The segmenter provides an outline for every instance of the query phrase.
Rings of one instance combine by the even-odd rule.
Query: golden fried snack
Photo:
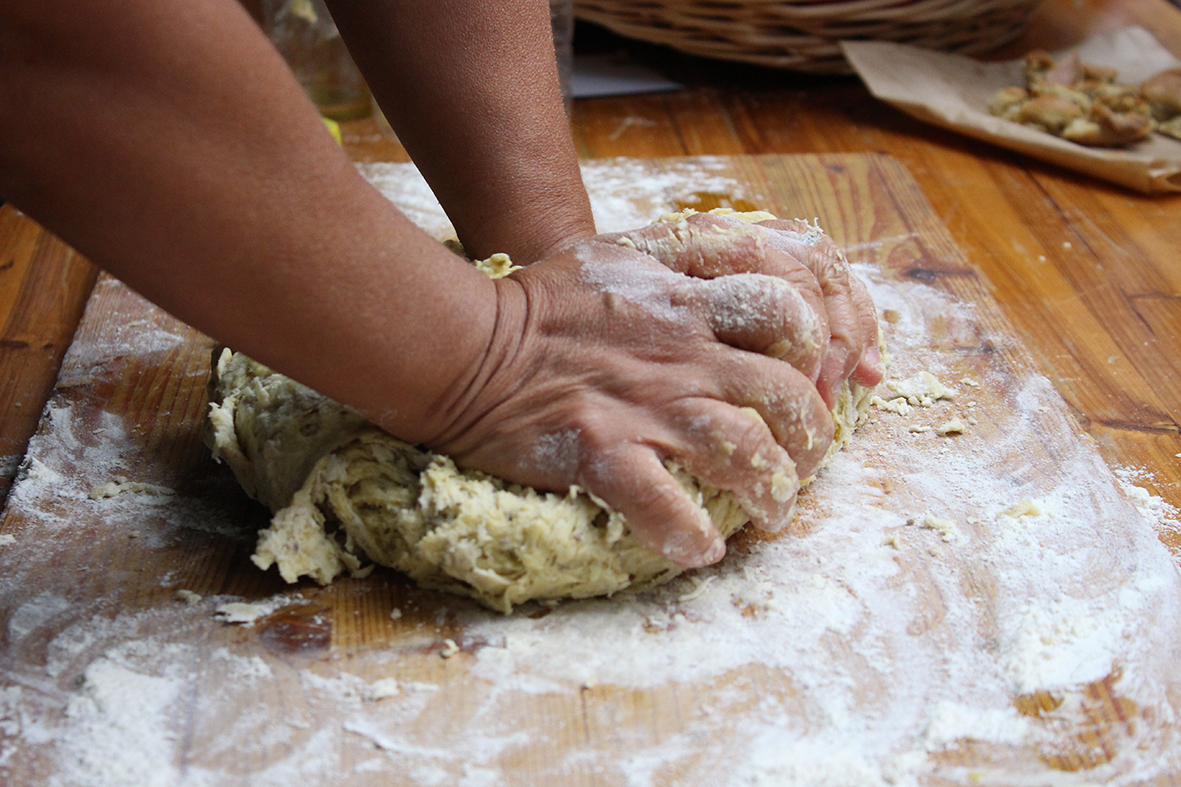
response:
[[[1143,108],[1117,97],[1113,102],[1102,99],[1094,103],[1088,116],[1071,122],[1058,134],[1063,138],[1083,145],[1103,147],[1119,147],[1145,138],[1154,130],[1155,124],[1148,114],[1146,104]]]
[[[1158,123],[1158,132],[1181,139],[1181,67],[1160,72],[1142,83],[1140,90],[1142,96],[1149,106],[1153,117]]]
[[[1049,133],[1078,144],[1100,147],[1122,147],[1144,139],[1157,129],[1157,121],[1168,122],[1164,132],[1176,135],[1181,131],[1181,120],[1172,120],[1181,114],[1181,69],[1162,73],[1138,87],[1119,83],[1116,69],[1082,62],[1075,51],[1059,61],[1044,51],[1036,50],[1027,54],[1024,66],[1026,85],[1003,88],[992,96],[988,106],[990,114]]]
[[[1074,121],[1084,117],[1083,110],[1074,102],[1055,95],[1043,95],[1025,101],[1017,111],[1013,119],[1020,123],[1059,135]]]
[[[1168,120],[1181,114],[1181,68],[1176,68],[1158,73],[1141,84],[1140,92],[1150,106],[1154,117],[1158,120]]]

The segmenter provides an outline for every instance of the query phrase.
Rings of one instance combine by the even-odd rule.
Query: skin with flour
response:
[[[246,490],[275,512],[270,527],[261,532],[253,561],[264,569],[276,564],[287,582],[306,575],[324,584],[343,572],[365,572],[368,560],[402,570],[423,586],[461,593],[505,613],[524,601],[604,595],[666,583],[685,568],[647,547],[628,529],[625,516],[574,486],[567,494],[548,493],[455,465],[452,459],[396,439],[351,410],[242,355],[224,349],[215,357],[208,439],[216,457],[228,463]],[[819,397],[789,397],[781,405],[801,411],[796,423],[780,427],[807,436],[808,446],[795,452],[800,463],[767,474],[769,505],[757,496],[741,497],[703,482],[677,463],[667,463],[667,470],[724,538],[752,521],[793,504],[801,475],[806,483],[832,452],[843,446],[868,409],[871,388],[846,381],[830,407],[809,408]],[[710,298],[717,289],[741,288],[751,301],[779,286],[768,276],[742,273],[706,278],[684,276],[686,245],[665,227],[614,236],[613,241],[629,248],[645,248],[664,269],[605,270],[588,263],[583,272],[605,289],[676,320],[679,299],[659,300],[654,280],[676,280],[686,287],[678,299]],[[775,330],[764,343],[751,339],[752,347],[817,374],[827,333],[812,316],[808,298],[792,288],[791,295],[765,301],[767,312],[789,311],[788,319],[802,327],[787,341]],[[799,255],[817,253],[844,264],[833,243],[816,228],[801,222],[774,222],[781,244]],[[717,232],[718,241],[752,237],[739,222],[767,219],[768,213],[694,219],[695,226]],[[574,441],[558,431],[531,460],[561,464]],[[747,466],[767,460],[721,440],[716,454],[720,464]],[[715,332],[729,330],[737,317],[713,314]],[[684,214],[665,217],[670,226],[684,234],[690,227]],[[749,408],[742,415],[760,426],[764,423],[757,409]],[[509,273],[503,260],[487,273],[495,278]]]

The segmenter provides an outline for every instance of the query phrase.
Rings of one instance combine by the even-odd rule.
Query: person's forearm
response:
[[[422,412],[459,389],[485,352],[497,305],[491,283],[416,228],[363,180],[325,131],[316,112],[267,40],[234,0],[74,0],[40,3],[0,2],[0,193],[93,260],[178,317],[302,381],[360,408],[405,439],[422,440]]]
[[[468,251],[479,257],[505,251],[522,264],[534,261],[566,243],[594,234],[594,227],[558,85],[548,5],[545,0],[329,0],[332,14],[369,84],[404,145],[437,194]]]

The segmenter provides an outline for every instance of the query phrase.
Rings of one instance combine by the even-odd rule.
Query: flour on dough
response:
[[[448,458],[394,438],[346,407],[228,348],[215,354],[207,435],[214,457],[229,464],[245,491],[274,511],[270,526],[260,532],[253,560],[263,570],[275,565],[288,583],[307,575],[324,585],[343,572],[362,572],[370,561],[403,571],[422,586],[461,593],[505,614],[526,601],[597,596],[657,585],[671,580],[685,569],[643,546],[628,530],[623,516],[577,488],[564,495],[540,492],[473,470],[461,470]],[[727,538],[750,520],[729,493],[702,484],[674,465],[669,470]],[[830,453],[842,447],[869,408],[870,388],[846,384],[833,411],[836,433]],[[482,268],[492,276],[510,270],[507,258]]]

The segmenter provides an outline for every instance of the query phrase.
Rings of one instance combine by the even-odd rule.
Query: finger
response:
[[[757,272],[766,247],[766,233],[745,225],[729,226],[710,217],[698,218],[705,214],[698,214],[687,220],[659,223],[636,230],[604,236],[617,244],[634,249],[654,258],[670,269],[683,274],[700,278],[713,278],[734,273]]]
[[[720,402],[708,400],[693,400],[687,403],[690,441],[674,450],[672,458],[694,477],[711,486],[731,493],[758,528],[777,532],[789,523],[799,487],[795,462],[779,444],[765,422],[753,410],[736,408]]]
[[[773,230],[769,243],[779,250],[796,258],[812,272],[823,294],[823,307],[828,320],[830,340],[816,385],[827,404],[832,405],[841,386],[863,359],[869,344],[865,321],[865,307],[860,301],[869,299],[864,289],[856,290],[848,263],[832,239],[814,226],[799,220],[762,221],[758,226]],[[876,342],[876,328],[871,335]]]
[[[863,330],[868,342],[865,352],[851,375],[851,379],[860,384],[869,387],[879,384],[885,375],[881,356],[880,339],[876,309],[865,285],[858,277],[852,275],[851,280]]]
[[[748,224],[730,217],[707,214],[697,214],[678,222],[658,224],[616,236],[616,242],[627,245],[653,257],[670,269],[688,276],[706,279],[744,273],[759,273],[778,277],[796,286],[818,313],[822,314],[822,292],[813,271],[790,253],[786,254],[779,248],[783,243],[771,244],[774,235],[761,225]]]
[[[615,242],[648,254],[670,269],[694,278],[713,280],[738,274],[751,273],[775,277],[790,284],[804,300],[815,320],[815,333],[822,335],[817,352],[821,357],[828,352],[830,330],[823,293],[814,272],[797,258],[767,244],[773,233],[758,225],[746,224],[730,217],[696,214],[679,222],[659,224],[614,236]],[[812,351],[801,348],[802,360],[792,361],[815,381],[820,372],[818,361],[812,358]],[[785,347],[771,351],[778,357],[784,357]],[[800,243],[798,249],[801,253],[808,248]]]
[[[810,380],[790,366],[769,358],[747,354],[742,356],[727,358],[728,366],[725,373],[717,376],[722,383],[719,399],[740,407],[748,407],[757,412],[770,429],[777,443],[785,449],[795,463],[799,478],[806,479],[818,470],[832,444],[834,425],[830,409]]]
[[[674,304],[690,306],[702,314],[718,340],[734,347],[786,361],[810,379],[816,380],[827,344],[827,332],[819,317],[795,288],[778,278],[757,274],[736,274],[709,280],[689,279],[674,295]]]
[[[725,555],[725,542],[706,513],[675,480],[652,448],[636,444],[630,444],[600,456],[582,471],[581,485],[624,516],[630,530],[643,544],[683,567],[699,567],[717,562]]]

